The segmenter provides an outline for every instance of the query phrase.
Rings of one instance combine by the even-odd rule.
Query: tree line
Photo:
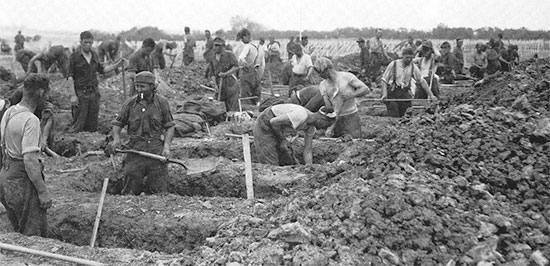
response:
[[[409,35],[416,39],[454,39],[458,38],[469,39],[484,39],[497,38],[498,33],[502,33],[505,39],[529,40],[536,39],[550,39],[550,31],[536,30],[530,30],[526,28],[514,29],[501,29],[497,27],[487,27],[475,29],[464,27],[449,27],[441,23],[434,29],[426,31],[402,28],[396,29],[383,29],[383,38],[388,39],[406,39]],[[273,37],[280,40],[287,39],[292,36],[299,36],[300,32],[296,30],[270,30],[259,24],[252,21],[246,22],[239,21],[232,18],[231,24],[233,29],[226,31],[222,29],[214,30],[210,29],[213,36],[220,35],[229,38],[233,38],[241,27],[246,27],[250,29],[254,38],[257,39],[261,37],[266,38]],[[131,41],[140,41],[150,37],[156,40],[162,39],[175,40],[184,40],[184,34],[169,34],[156,27],[148,26],[139,28],[135,27],[129,30],[123,31],[118,34],[108,33],[95,30],[91,30],[97,40],[113,39],[119,35],[124,39]],[[331,39],[346,38],[373,37],[377,28],[372,27],[364,28],[347,27],[345,28],[339,28],[329,31],[318,31],[306,30],[302,32],[302,36],[307,36],[311,39]],[[204,40],[204,31],[200,30],[192,30],[192,35],[197,40]]]

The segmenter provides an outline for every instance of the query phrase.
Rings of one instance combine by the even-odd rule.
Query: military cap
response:
[[[155,78],[154,74],[148,71],[143,71],[136,74],[135,78],[135,82],[137,83],[139,82],[144,83],[155,84]]]
[[[225,44],[225,40],[223,38],[219,37],[215,37],[213,40],[213,43],[216,44]]]

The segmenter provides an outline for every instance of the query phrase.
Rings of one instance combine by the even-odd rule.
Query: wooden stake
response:
[[[249,135],[245,133],[242,137],[243,149],[245,165],[246,191],[247,189],[247,199],[254,199],[253,183],[252,174],[251,156],[250,153],[250,144]]]
[[[269,88],[270,90],[270,94],[273,95],[274,95],[272,79],[272,75],[270,70],[272,66],[272,63],[271,62],[267,64],[268,81]]]
[[[200,87],[214,92],[217,92],[217,90],[213,88],[203,85],[199,85]]]
[[[102,212],[102,210],[107,189],[108,185],[109,179],[107,176],[104,180],[102,189],[96,217],[94,224],[93,231],[90,244],[90,247],[94,247],[97,236],[98,229]],[[110,159],[116,174],[116,164],[115,164],[113,155],[110,155]]]
[[[35,255],[49,258],[59,260],[76,263],[83,265],[96,266],[105,266],[105,264],[88,260],[77,258],[66,256],[48,252],[37,250],[27,248],[8,244],[0,243],[0,249],[7,250]]]
[[[122,64],[122,70],[121,74],[122,82],[122,91],[124,96],[123,97],[125,100],[127,97],[127,93],[125,83],[125,70],[124,61]],[[122,56],[122,49],[120,52],[120,59],[123,60],[124,60]]]
[[[221,101],[221,94],[223,82],[224,77],[220,77],[220,80],[218,88],[218,95],[217,100],[220,101]]]

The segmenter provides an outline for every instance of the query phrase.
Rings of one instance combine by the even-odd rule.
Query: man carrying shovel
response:
[[[238,98],[239,100],[239,88],[233,74],[237,72],[239,68],[236,57],[232,52],[225,49],[225,42],[221,37],[217,37],[213,40],[214,50],[214,56],[211,57],[207,71],[207,75],[213,83],[218,93],[217,98],[221,101],[225,101],[226,111],[239,111]]]
[[[122,143],[120,134],[123,127],[128,126],[127,130],[130,140],[128,145],[131,149],[161,155],[168,158],[170,154],[170,145],[174,132],[175,123],[171,114],[168,101],[155,93],[156,83],[154,74],[148,71],[143,71],[135,75],[135,82],[137,94],[126,101],[117,117],[113,122],[113,141],[107,148],[107,152],[111,154],[121,147]],[[138,195],[143,192],[149,194],[167,192],[168,168],[166,162],[134,154],[128,154],[123,163],[124,175],[124,187],[121,194],[131,194]]]

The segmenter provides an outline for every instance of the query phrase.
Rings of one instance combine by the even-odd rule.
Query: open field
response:
[[[359,53],[359,49],[354,39],[313,39],[309,41],[313,51],[312,56],[326,56],[334,58],[351,54]],[[46,49],[52,45],[62,45],[66,47],[76,47],[78,44],[78,33],[43,32],[41,41],[26,43],[26,47],[34,51],[38,51]],[[520,57],[522,60],[530,58],[535,54],[542,58],[550,57],[550,41],[544,40],[505,40],[505,44],[514,44],[518,45]],[[475,44],[478,42],[488,43],[488,40],[467,40],[464,40],[464,48],[465,55],[472,54],[475,49]],[[204,41],[197,41],[197,47],[195,50],[195,58],[201,61],[205,43]],[[389,51],[393,51],[393,48],[403,40],[384,39],[383,40]],[[3,33],[0,37],[6,40],[9,45],[13,48],[13,36],[9,36]],[[432,40],[434,46],[438,47],[443,41],[449,41],[454,48],[455,40]],[[126,42],[131,47],[136,48],[142,45],[137,42]],[[178,47],[176,50],[178,54],[182,52],[183,42],[178,41]],[[287,38],[279,40],[283,48],[284,48],[288,42]],[[227,40],[233,47],[239,46],[239,42]],[[282,50],[282,58],[286,60],[288,56],[285,49]],[[99,45],[96,42],[94,46]]]

